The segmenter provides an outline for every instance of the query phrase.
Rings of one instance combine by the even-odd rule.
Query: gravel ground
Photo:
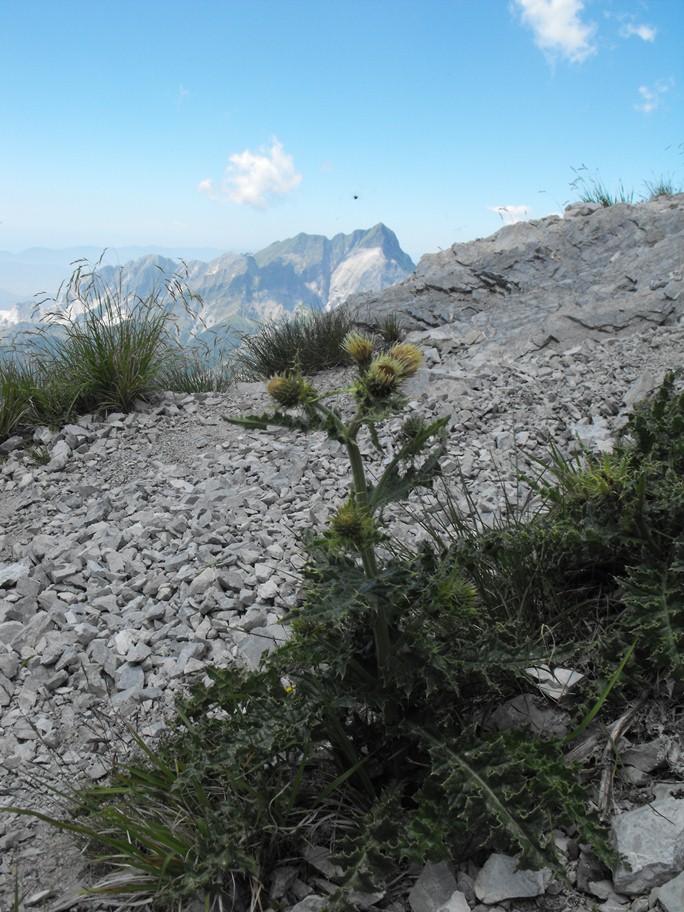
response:
[[[249,638],[246,616],[274,628],[297,597],[297,573],[302,565],[298,536],[311,525],[321,527],[332,507],[346,495],[347,465],[341,448],[317,435],[304,439],[282,430],[269,435],[229,425],[221,417],[259,411],[266,405],[262,384],[242,384],[228,395],[168,396],[131,415],[81,422],[90,436],[58,450],[68,433],[45,438],[49,465],[36,465],[35,454],[17,449],[0,466],[0,564],[25,563],[40,592],[24,582],[32,619],[60,610],[67,621],[30,643],[0,642],[0,668],[13,692],[0,706],[0,803],[50,810],[51,802],[36,780],[56,783],[98,780],[114,757],[126,754],[131,742],[130,723],[151,739],[159,732],[175,695],[209,663],[244,660]],[[578,435],[588,445],[604,449],[624,422],[628,406],[659,383],[666,369],[684,366],[684,326],[648,328],[629,336],[583,343],[566,352],[546,350],[508,362],[504,357],[487,365],[482,353],[438,343],[428,332],[413,337],[427,352],[427,366],[408,386],[409,410],[431,417],[450,413],[452,430],[443,471],[448,479],[462,472],[483,515],[492,520],[517,491],[516,472],[527,452],[543,457],[551,440],[570,452]],[[56,910],[86,908],[69,893],[83,878],[77,850],[69,839],[28,818],[0,817],[0,908],[11,908],[15,874],[25,908]],[[514,912],[590,912],[597,900],[566,889],[537,901],[504,906]],[[429,498],[416,498],[394,520],[394,530],[410,546],[421,536],[414,518],[425,508],[435,516],[438,506]],[[241,588],[202,587],[196,580],[210,564],[241,575]],[[91,691],[65,654],[76,647],[103,681],[102,690]],[[153,650],[139,666],[145,677],[138,690],[122,687],[122,675],[136,665],[129,653],[142,645]],[[17,614],[18,593],[10,583],[0,590],[0,631]],[[151,633],[145,642],[130,639],[112,667],[106,666],[106,653],[115,654],[123,641],[114,637],[142,627]],[[93,613],[92,600],[109,586],[117,606]],[[79,624],[90,624],[95,631],[87,646],[65,634]],[[64,661],[62,683],[49,690],[45,678]],[[60,577],[60,563],[82,555],[77,571]],[[121,566],[111,556],[103,577],[95,566],[114,551],[124,557]],[[200,643],[199,647],[178,671],[183,645]],[[323,379],[328,386],[348,378],[334,373]],[[49,545],[58,541],[65,549],[51,558]],[[117,551],[106,536],[123,535]],[[99,552],[87,554],[93,534]],[[145,586],[154,578],[157,588],[146,593]],[[40,686],[31,687],[32,675],[40,675]],[[149,537],[136,544],[139,528]],[[633,901],[630,912],[646,912]],[[157,618],[153,606],[166,606]],[[67,449],[62,465],[54,460]]]

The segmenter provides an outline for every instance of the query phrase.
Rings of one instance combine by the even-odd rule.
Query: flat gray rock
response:
[[[257,669],[263,656],[273,651],[278,645],[287,639],[288,631],[281,625],[276,624],[265,627],[254,627],[246,637],[239,642],[238,649],[240,655],[249,668]]]
[[[21,578],[28,577],[29,570],[24,564],[16,562],[9,564],[0,564],[0,587],[13,586],[17,584]]]
[[[521,352],[547,347],[565,347],[589,337],[595,339],[631,331],[643,324],[674,324],[684,311],[684,301],[681,251],[684,247],[684,193],[636,204],[566,210],[562,219],[556,215],[504,227],[490,237],[454,245],[448,250],[422,257],[415,272],[408,278],[379,292],[353,295],[346,303],[360,312],[380,317],[396,313],[414,331],[449,327],[453,348],[479,348],[491,354],[498,349]],[[437,346],[444,349],[444,339]]]
[[[657,901],[664,912],[682,912],[684,909],[684,871],[676,877],[666,883],[656,890]]]
[[[475,893],[479,901],[489,905],[511,899],[529,898],[542,895],[551,880],[551,872],[547,869],[536,871],[518,869],[518,858],[496,853],[490,856],[478,874],[475,883]]]
[[[680,873],[684,867],[684,799],[666,798],[619,815],[614,819],[612,829],[616,851],[625,858],[625,863],[617,866],[613,873],[614,886],[617,892],[632,896],[662,885]]]
[[[327,899],[317,895],[313,894],[306,897],[290,909],[290,912],[322,912],[326,907],[328,903]]]
[[[456,879],[449,865],[445,862],[434,863],[427,863],[410,892],[408,897],[412,912],[436,912],[446,906],[457,889]]]

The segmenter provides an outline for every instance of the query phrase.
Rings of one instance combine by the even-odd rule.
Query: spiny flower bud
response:
[[[270,396],[279,404],[286,408],[291,408],[311,402],[316,395],[315,390],[311,384],[298,374],[277,374],[267,382],[267,390]]]
[[[422,417],[418,415],[409,415],[406,419],[402,426],[401,431],[405,437],[411,440],[415,439],[425,428],[425,423]]]
[[[367,363],[371,360],[373,353],[373,342],[368,336],[356,331],[350,331],[345,337],[342,343],[342,349],[356,362],[362,364]]]
[[[419,349],[411,343],[405,342],[403,343],[396,343],[389,351],[389,355],[394,358],[402,364],[404,368],[403,376],[408,377],[413,376],[422,365],[423,361],[423,356]]]
[[[362,547],[374,538],[376,530],[372,518],[352,502],[348,502],[340,508],[332,519],[332,529],[343,540],[357,547]]]
[[[373,360],[363,381],[364,387],[371,396],[379,399],[388,398],[396,392],[404,375],[404,366],[399,360],[388,354],[384,354],[377,357]]]

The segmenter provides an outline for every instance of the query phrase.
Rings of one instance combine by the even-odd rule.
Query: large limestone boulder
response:
[[[557,345],[563,348],[586,338],[599,339],[631,332],[649,323],[658,325],[677,322],[684,313],[684,193],[632,205],[620,204],[605,208],[594,204],[574,204],[562,215],[506,226],[490,237],[452,246],[446,251],[422,257],[415,273],[403,281],[378,293],[355,295],[347,301],[359,312],[359,318],[370,322],[396,311],[411,330],[439,330],[452,338],[452,347],[479,345],[491,351],[498,348],[514,354]]]

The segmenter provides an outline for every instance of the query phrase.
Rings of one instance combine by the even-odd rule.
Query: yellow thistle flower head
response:
[[[364,364],[370,362],[373,354],[373,340],[366,335],[357,331],[350,331],[345,337],[341,346],[344,351],[356,362],[360,364]]]
[[[291,408],[311,402],[316,395],[315,390],[311,384],[299,375],[286,373],[276,375],[267,382],[267,390],[269,394],[277,403],[285,408]]]
[[[419,349],[411,343],[405,342],[393,345],[388,354],[402,364],[404,368],[404,377],[412,377],[423,364],[423,356]]]
[[[389,354],[378,355],[372,362],[363,380],[364,388],[372,398],[381,399],[386,399],[396,393],[404,376],[404,366],[400,361]]]

